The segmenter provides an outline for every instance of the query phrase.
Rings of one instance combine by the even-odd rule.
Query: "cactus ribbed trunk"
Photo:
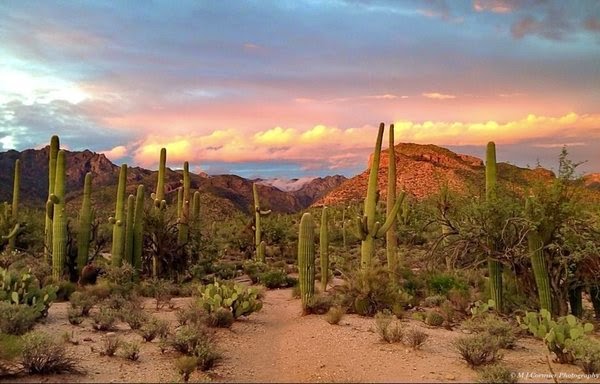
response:
[[[50,202],[50,196],[54,193],[54,189],[56,174],[56,166],[57,156],[59,149],[59,137],[55,135],[51,137],[49,155],[49,175],[48,202]],[[53,217],[53,204],[51,203],[47,203],[46,207],[45,224],[45,228],[44,232],[45,236],[44,245],[44,260],[48,262],[50,252],[52,249],[52,229],[53,225],[52,221]]]
[[[271,210],[264,211],[261,209],[258,192],[256,184],[253,184],[253,193],[255,216],[255,241],[256,255],[256,259],[260,261],[261,257],[264,262],[264,255],[259,255],[262,232],[261,223],[261,216],[266,216],[271,213]]]
[[[257,249],[257,261],[264,263],[266,262],[266,258],[265,254],[266,250],[266,245],[265,241],[261,241]]]
[[[160,208],[160,204],[165,198],[165,193],[164,191],[165,187],[166,159],[166,148],[161,148],[160,155],[158,174],[157,187],[156,192],[154,196],[154,201],[155,207]]]
[[[133,229],[132,264],[135,269],[136,276],[140,275],[142,268],[143,239],[144,204],[144,185],[139,185],[137,189],[135,200],[134,219]]]
[[[315,256],[314,233],[314,222],[311,213],[304,213],[301,219],[299,231],[298,250],[299,284],[303,313],[308,314],[313,301],[315,280]]]
[[[133,257],[134,233],[134,225],[135,203],[135,195],[129,195],[127,202],[127,212],[125,230],[125,238],[124,259],[132,266],[134,262]]]
[[[367,196],[365,197],[363,218],[358,218],[357,223],[357,235],[361,240],[361,269],[370,269],[373,263],[375,239],[383,236],[390,229],[404,198],[404,192],[397,198],[389,214],[386,215],[386,220],[383,225],[376,221],[377,195],[377,182],[384,128],[384,124],[380,123],[379,129],[372,161],[369,176],[367,192]]]
[[[120,169],[119,180],[117,190],[116,206],[113,226],[112,250],[111,251],[112,257],[111,261],[112,265],[117,267],[121,265],[124,254],[125,248],[125,203],[124,205],[127,176],[127,165],[123,164]]]
[[[529,254],[534,276],[538,293],[540,308],[548,310],[550,313],[554,313],[552,302],[553,302],[547,264],[545,256],[543,239],[536,229],[531,229],[527,235]],[[526,199],[526,210],[530,216],[531,215],[532,203],[531,198]]]
[[[89,255],[89,250],[91,234],[92,213],[91,204],[91,189],[92,175],[89,171],[85,176],[84,185],[83,199],[79,217],[79,226],[77,240],[78,253],[77,256],[77,263],[78,273],[80,274],[84,267],[87,263]]]
[[[14,177],[13,186],[12,207],[11,212],[12,222],[18,225],[19,221],[19,208],[20,186],[20,160],[16,159],[14,166]],[[16,241],[17,235],[9,237],[7,248],[9,250],[14,250],[16,246]]]
[[[328,225],[328,208],[324,207],[322,211],[320,231],[320,256],[321,278],[321,290],[325,293],[329,277],[329,255],[328,250],[329,246]]]
[[[66,260],[67,246],[67,219],[65,209],[65,154],[64,150],[60,150],[57,155],[55,175],[54,193],[51,195],[50,199],[53,204],[52,253],[52,276],[55,281],[61,280]]]
[[[489,281],[490,295],[491,299],[495,302],[497,312],[503,312],[503,286],[502,277],[503,267],[500,262],[492,258],[495,251],[495,246],[492,239],[488,239],[488,248],[490,249],[490,253],[488,256],[488,266],[490,282]],[[486,182],[486,200],[491,201],[496,200],[496,179],[497,175],[496,152],[494,141],[487,144],[486,155],[486,166],[485,170]]]
[[[178,241],[179,245],[187,244],[189,236],[190,201],[190,192],[191,184],[189,170],[189,163],[184,161],[183,176],[183,187],[182,191],[181,214],[179,215],[178,236]]]
[[[200,191],[195,191],[193,195],[192,202],[191,217],[192,227],[192,236],[197,239],[197,242],[199,242],[201,238],[200,225]]]
[[[388,171],[387,194],[386,214],[390,215],[395,203],[396,195],[396,160],[394,142],[394,125],[391,123],[389,131],[389,144],[388,153],[389,160]],[[397,256],[398,238],[396,228],[396,215],[394,215],[392,219],[392,224],[390,228],[386,233],[386,249],[388,269],[392,273],[396,272],[398,264]]]

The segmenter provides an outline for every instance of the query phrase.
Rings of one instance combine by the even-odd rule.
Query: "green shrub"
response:
[[[297,284],[297,280],[293,278],[288,276],[284,270],[271,270],[259,274],[258,281],[260,283],[269,289],[286,288]]]
[[[344,309],[340,306],[334,306],[330,308],[329,309],[325,315],[325,317],[326,321],[330,324],[335,325],[339,324],[345,313]]]
[[[384,310],[383,312],[379,312],[374,316],[376,328],[376,332],[377,332],[381,340],[390,343],[397,343],[402,341],[403,335],[403,329],[401,324],[396,317],[392,315],[390,311]]]
[[[22,352],[22,337],[0,333],[0,377],[14,375],[18,373],[20,369],[18,360]]]
[[[308,313],[320,314],[324,314],[328,312],[330,308],[334,305],[334,297],[330,295],[326,294],[317,294],[313,296],[313,300],[307,305],[307,309]]]
[[[123,342],[120,336],[113,334],[106,334],[102,339],[100,352],[100,355],[110,357],[114,356],[116,352]]]
[[[179,324],[180,325],[192,324],[197,325],[202,323],[205,321],[206,315],[205,311],[195,302],[191,302],[187,307],[178,309],[176,312],[176,317]]]
[[[80,309],[80,316],[88,316],[90,311],[93,307],[99,300],[97,296],[90,294],[90,291],[87,290],[83,291],[77,291],[72,293],[69,298],[70,303],[72,308]]]
[[[132,361],[136,361],[139,359],[140,355],[140,347],[139,343],[135,342],[123,342],[121,346],[122,353],[123,357],[124,357]]]
[[[157,337],[166,336],[169,332],[169,325],[168,321],[152,317],[142,325],[138,330],[143,339],[147,342],[151,342],[153,340]]]
[[[104,306],[100,306],[97,312],[92,315],[93,322],[93,328],[99,331],[110,331],[114,329],[115,323],[117,319],[118,312],[114,309]]]
[[[515,372],[504,366],[500,364],[493,364],[487,366],[481,367],[478,372],[478,383],[491,383],[489,384],[498,383],[512,384],[518,382],[518,378]]]
[[[125,306],[120,312],[120,316],[122,320],[128,324],[132,330],[137,330],[144,324],[149,320],[149,316],[144,310],[140,308],[135,305],[130,305]]]
[[[183,381],[187,383],[191,374],[195,371],[198,365],[198,359],[193,356],[180,356],[175,362],[175,366],[179,373],[182,377]]]
[[[489,314],[489,315],[481,317],[469,319],[463,323],[463,328],[475,333],[482,334],[486,334],[498,341],[500,348],[511,349],[515,347],[517,336],[517,330],[511,324],[504,321],[494,314]]]
[[[462,281],[455,277],[444,273],[438,273],[430,276],[426,279],[426,283],[429,290],[432,294],[436,295],[440,295],[447,296],[450,290],[454,288],[463,290],[467,290],[467,285]]]
[[[37,332],[31,332],[23,337],[22,358],[23,369],[27,372],[33,374],[43,374],[69,372],[79,372],[77,362],[72,356],[68,355],[64,345],[58,343],[51,337],[45,333]]]
[[[77,285],[74,283],[70,281],[60,281],[58,284],[58,288],[56,294],[56,300],[59,301],[68,301],[70,297],[77,289]]]
[[[428,334],[421,330],[413,327],[405,331],[403,340],[405,344],[415,350],[420,349],[425,342],[426,342],[428,338]]]
[[[81,310],[77,308],[70,307],[67,312],[68,318],[69,323],[73,325],[79,325],[83,322],[84,318],[82,315]]]
[[[499,353],[499,346],[496,340],[486,335],[480,334],[470,336],[460,337],[454,342],[454,346],[462,358],[471,368],[482,365],[496,362],[498,360],[502,357]]]
[[[424,299],[422,303],[423,307],[437,307],[441,305],[441,304],[447,300],[446,296],[442,295],[432,295],[434,296],[429,296]]]
[[[34,307],[23,304],[12,304],[4,301],[0,301],[0,333],[4,333],[14,335],[21,335],[32,329],[35,324],[36,320],[39,316],[39,311]]]
[[[588,338],[579,338],[579,339],[572,341],[569,346],[573,353],[575,359],[575,363],[582,368],[583,372],[587,374],[596,374],[600,372],[600,344],[598,341]]]
[[[211,327],[226,328],[230,328],[235,320],[232,311],[226,308],[218,308],[217,310],[209,314],[206,318],[206,324]]]
[[[262,273],[266,272],[270,269],[267,264],[259,261],[250,260],[243,263],[243,270],[248,276],[251,280],[253,284],[259,283],[259,277]]]
[[[425,323],[428,325],[432,326],[437,327],[441,326],[444,322],[444,318],[440,313],[433,311],[428,311],[425,318]]]
[[[197,360],[197,367],[202,371],[206,371],[214,367],[215,365],[222,357],[221,353],[216,350],[214,342],[211,338],[205,338],[200,340],[193,350],[193,355]]]
[[[210,339],[210,335],[206,329],[202,327],[186,325],[179,328],[176,332],[173,338],[172,342],[172,346],[175,350],[184,354],[188,355],[192,355],[197,346],[201,344],[205,340]]]

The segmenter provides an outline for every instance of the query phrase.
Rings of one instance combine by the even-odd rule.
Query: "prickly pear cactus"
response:
[[[239,284],[227,282],[220,282],[216,281],[213,283],[199,287],[200,296],[199,303],[209,314],[215,312],[220,308],[230,309],[235,319],[243,316],[247,316],[254,312],[259,312],[262,308],[262,303],[259,292],[256,288],[248,287]]]

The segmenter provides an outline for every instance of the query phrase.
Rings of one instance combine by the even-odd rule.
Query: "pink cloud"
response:
[[[449,94],[444,94],[436,92],[431,92],[433,93],[424,93],[421,95],[427,98],[441,100],[455,99],[456,97],[455,95]]]

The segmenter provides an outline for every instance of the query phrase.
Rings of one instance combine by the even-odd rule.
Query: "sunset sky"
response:
[[[523,166],[537,164],[555,168],[561,147],[565,144],[575,161],[588,161],[580,170],[600,173],[600,1],[488,0],[454,1],[336,0],[267,0],[255,1],[0,1],[0,150],[38,148],[47,144],[52,133],[60,135],[62,146],[72,150],[89,149],[106,154],[112,161],[155,169],[161,147],[167,147],[169,167],[178,168],[187,159],[195,172],[232,173],[247,177],[294,177],[342,174],[350,177],[365,169],[379,122],[396,123],[396,142],[431,143],[483,158],[487,141],[496,141],[499,160]]]

